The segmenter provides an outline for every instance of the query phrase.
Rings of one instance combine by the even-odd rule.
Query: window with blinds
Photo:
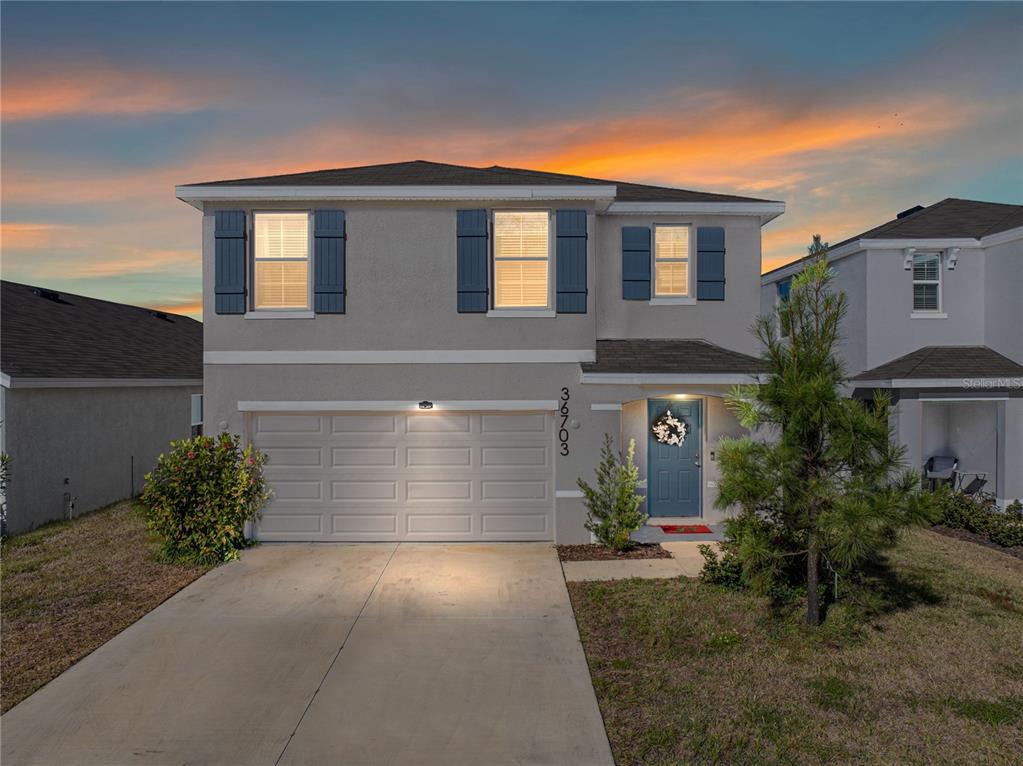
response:
[[[549,304],[549,211],[496,211],[494,217],[494,308],[546,308]]]
[[[690,231],[688,226],[655,226],[654,281],[654,297],[685,297],[689,296]]]
[[[264,310],[309,309],[309,215],[305,213],[255,213],[254,218],[255,260],[254,267],[254,308]]]
[[[940,254],[935,253],[914,254],[912,265],[913,295],[913,312],[940,311]]]

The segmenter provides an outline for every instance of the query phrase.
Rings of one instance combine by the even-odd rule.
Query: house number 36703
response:
[[[568,387],[562,387],[561,392],[559,412],[561,416],[561,420],[558,435],[560,446],[560,454],[564,456],[569,455],[569,432],[567,426],[570,412],[569,405],[570,394]]]

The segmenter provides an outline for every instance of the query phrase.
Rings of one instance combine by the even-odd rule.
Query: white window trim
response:
[[[697,303],[693,288],[695,283],[694,234],[694,228],[691,223],[685,222],[683,223],[653,223],[653,237],[651,257],[651,294],[650,305],[689,305]],[[687,277],[686,296],[658,295],[656,283],[656,265],[658,260],[656,253],[658,228],[679,228],[684,226],[688,232],[689,244],[687,262]],[[683,259],[661,259],[679,262]]]
[[[933,310],[915,308],[912,303],[914,297],[911,292],[911,318],[947,318],[947,314],[943,313],[943,280],[942,276],[943,258],[941,251],[918,251],[912,252],[910,273],[912,286],[919,284],[937,284],[937,308]],[[917,280],[913,274],[916,257],[935,255],[938,259],[937,280]]]
[[[490,214],[490,230],[492,234],[489,245],[491,302],[486,316],[491,317],[518,318],[531,317],[545,317],[556,316],[552,292],[554,276],[554,227],[553,210],[545,208],[494,208]],[[542,307],[517,306],[496,307],[496,287],[495,283],[496,269],[496,217],[498,213],[521,213],[524,212],[546,212],[548,217],[547,292],[547,305]]]
[[[314,298],[313,283],[315,245],[314,241],[313,214],[311,210],[303,209],[263,209],[261,210],[252,210],[249,219],[249,240],[251,244],[248,255],[249,273],[251,277],[248,281],[250,297],[244,319],[279,319],[314,318],[313,302]],[[307,215],[307,308],[297,308],[277,309],[256,307],[256,286],[255,282],[256,248],[255,219],[259,215],[290,214],[303,213]],[[259,259],[273,262],[286,259]]]

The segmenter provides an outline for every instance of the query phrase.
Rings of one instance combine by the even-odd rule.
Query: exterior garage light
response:
[[[433,409],[433,402],[427,400],[419,401],[418,407],[422,410],[428,410]]]

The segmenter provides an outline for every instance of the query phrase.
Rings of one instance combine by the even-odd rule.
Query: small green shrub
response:
[[[938,523],[947,527],[962,529],[985,536],[993,542],[1004,547],[1023,545],[1023,515],[1007,510],[1001,513],[990,500],[983,498],[975,498],[942,487],[937,493],[937,503],[940,513]]]
[[[625,462],[621,462],[612,448],[612,437],[605,433],[600,462],[597,468],[597,489],[593,488],[580,478],[577,483],[584,495],[584,503],[587,509],[586,529],[595,535],[602,545],[613,551],[623,551],[632,546],[631,534],[639,529],[648,517],[638,510],[643,498],[635,493],[636,488],[643,486],[644,482],[640,481],[637,467],[634,462],[635,440],[630,440]]]
[[[727,549],[723,550],[720,555],[712,546],[702,544],[697,547],[704,559],[704,564],[700,574],[700,580],[708,584],[717,585],[734,590],[740,590],[744,588],[742,565],[741,560]]]
[[[1023,502],[1017,498],[1006,506],[1006,512],[1010,514],[1023,515]]]
[[[160,537],[163,553],[172,560],[190,563],[211,564],[236,558],[239,549],[245,547],[244,524],[255,519],[270,495],[262,473],[265,456],[250,446],[241,449],[238,435],[221,434],[217,437],[201,436],[173,442],[169,453],[160,457],[154,470],[145,476],[146,484],[142,497],[150,530]]]

